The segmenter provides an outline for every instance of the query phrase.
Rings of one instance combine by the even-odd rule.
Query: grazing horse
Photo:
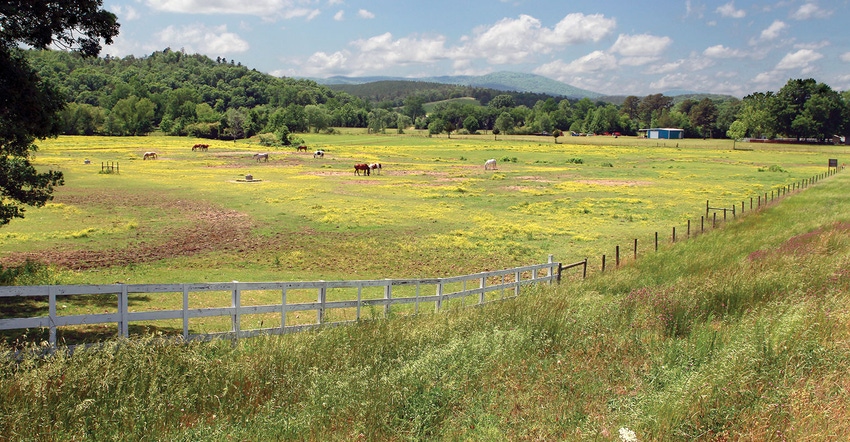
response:
[[[354,168],[355,170],[355,174],[359,176],[362,170],[364,175],[370,175],[370,168],[368,164],[362,163],[360,164],[355,164]]]
[[[253,155],[253,158],[258,162],[262,161],[267,162],[268,162],[269,158],[269,154],[267,153],[258,153]]]
[[[496,170],[497,168],[497,164],[495,159],[489,159],[485,162],[484,166],[484,170]]]
[[[197,151],[195,150],[203,151],[207,151],[209,147],[209,145],[205,144],[196,144],[192,147],[192,151]]]
[[[145,152],[143,156],[143,160],[152,159],[157,159],[157,153],[155,152],[149,151],[151,152]]]
[[[319,157],[323,158],[324,156],[324,151],[322,150],[316,150],[313,155],[313,158],[317,158]]]
[[[302,151],[307,152],[307,146],[305,145],[300,145],[297,147],[297,151]]]
[[[373,163],[368,165],[371,171],[375,173],[379,173],[382,168],[381,164],[379,163]]]

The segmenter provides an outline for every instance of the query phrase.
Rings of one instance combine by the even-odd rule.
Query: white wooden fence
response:
[[[0,330],[33,329],[49,329],[49,344],[56,346],[58,329],[64,327],[87,326],[95,324],[117,324],[117,335],[128,337],[130,323],[143,324],[158,321],[182,322],[183,339],[238,338],[266,334],[288,333],[328,324],[343,324],[361,319],[361,309],[383,309],[383,316],[389,315],[393,306],[408,304],[406,312],[416,314],[421,304],[433,303],[435,311],[440,312],[451,300],[460,300],[461,305],[478,305],[519,295],[524,285],[560,281],[562,269],[583,266],[586,275],[587,260],[567,265],[552,261],[551,255],[548,263],[446,278],[291,282],[250,282],[155,284],[70,285],[58,286],[0,286],[0,302],[17,297],[47,297],[48,316],[0,319]],[[138,311],[130,308],[132,296],[162,294],[173,305],[178,302],[173,298],[182,295],[182,309]],[[74,315],[59,315],[56,307],[72,297],[83,300],[97,296],[106,312]],[[190,319],[229,316],[230,330],[204,333],[191,333]],[[206,295],[212,292],[227,293],[231,305],[218,307],[192,307],[189,295]],[[257,305],[244,301],[253,291],[280,291],[280,303]],[[262,315],[267,321],[271,315],[280,326],[264,327],[265,321],[259,321],[259,327],[252,328],[244,318],[249,315]],[[291,320],[292,312],[315,311],[315,321]],[[328,293],[333,290],[352,296],[329,300]],[[315,301],[303,302],[304,291],[315,293]],[[288,294],[298,291],[301,300],[287,300]],[[364,290],[382,292],[382,296],[364,296]],[[146,308],[162,307],[154,302],[142,302]],[[332,310],[343,312],[335,318],[328,318]],[[422,293],[429,287],[433,289],[433,294]],[[407,296],[395,296],[403,290]]]

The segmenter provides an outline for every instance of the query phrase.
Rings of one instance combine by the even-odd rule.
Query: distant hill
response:
[[[582,89],[545,77],[533,74],[510,72],[503,71],[480,76],[445,76],[414,78],[394,77],[350,77],[338,76],[321,79],[317,78],[310,79],[318,83],[328,86],[341,85],[359,85],[376,82],[397,81],[449,84],[492,89],[502,91],[508,91],[525,92],[578,99],[583,98],[597,99],[603,96],[599,93]]]

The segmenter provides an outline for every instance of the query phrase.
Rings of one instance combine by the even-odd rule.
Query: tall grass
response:
[[[179,343],[152,337],[37,357],[38,349],[1,360],[0,373],[0,440],[615,440],[632,430],[639,440],[846,440],[850,435],[850,379],[846,376],[850,355],[850,315],[846,308],[850,286],[850,221],[844,212],[850,176],[840,174],[771,208],[750,215],[723,228],[647,255],[617,270],[560,286],[545,286],[513,301],[437,314],[372,321],[311,332],[230,342]]]

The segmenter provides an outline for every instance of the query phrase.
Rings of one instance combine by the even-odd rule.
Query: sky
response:
[[[502,71],[533,73],[606,95],[646,95],[678,90],[746,96],[754,92],[778,91],[789,79],[812,78],[839,91],[850,90],[850,0],[768,0],[764,1],[636,0],[512,0],[433,0],[420,2],[347,0],[104,0],[103,7],[117,15],[121,30],[113,45],[103,47],[102,55],[142,57],[166,48],[234,60],[245,66],[277,76],[323,78],[334,76],[386,76],[414,78],[447,75],[481,75]]]

